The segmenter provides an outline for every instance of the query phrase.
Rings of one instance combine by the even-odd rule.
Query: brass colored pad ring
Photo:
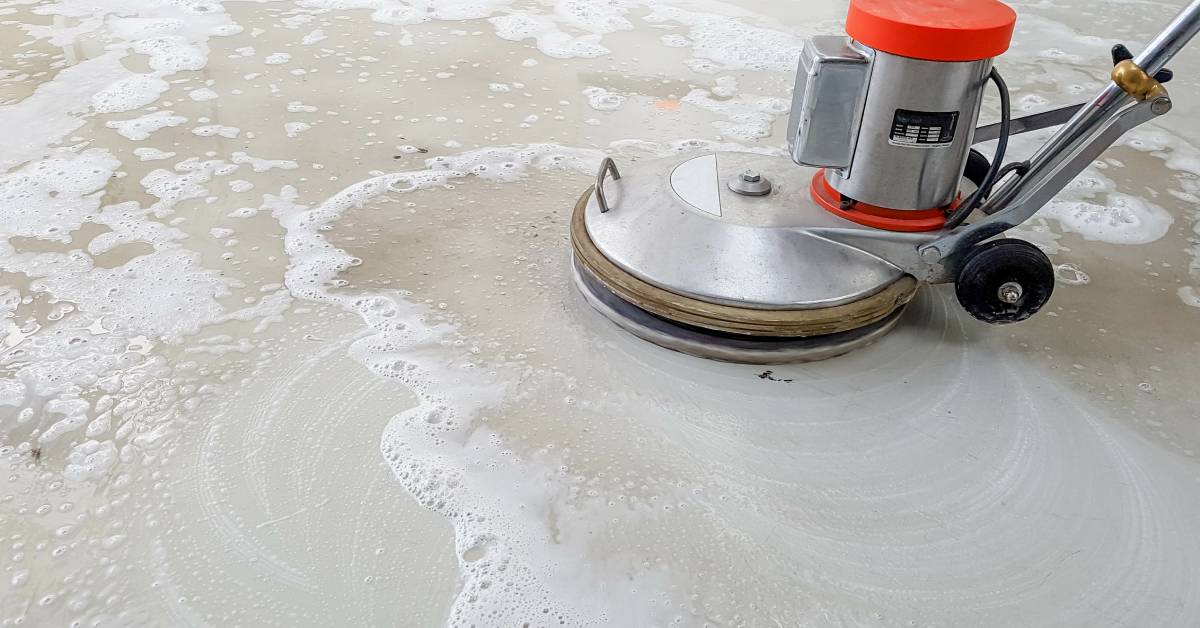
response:
[[[570,229],[573,250],[580,263],[609,290],[623,300],[660,317],[683,324],[724,333],[752,336],[787,338],[820,336],[855,330],[880,321],[911,301],[919,286],[915,278],[906,274],[875,294],[855,302],[826,308],[782,310],[743,308],[707,302],[677,294],[652,285],[633,276],[606,258],[591,240],[585,225],[585,211],[592,192],[590,187],[580,198],[573,212]]]

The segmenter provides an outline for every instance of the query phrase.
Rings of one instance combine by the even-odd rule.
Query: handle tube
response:
[[[994,192],[983,207],[986,214],[1002,214],[1011,219],[1011,225],[1019,224],[1037,212],[1045,202],[1069,183],[1090,162],[1072,158],[1085,151],[1100,153],[1118,139],[1122,133],[1139,124],[1169,111],[1171,102],[1164,95],[1156,106],[1136,107],[1146,113],[1135,124],[1119,125],[1121,133],[1109,134],[1105,132],[1135,100],[1114,82],[1109,82],[1088,104],[1083,107],[1048,141],[1031,156],[1029,169],[1024,176],[1014,178]],[[1133,62],[1149,75],[1156,73],[1200,32],[1200,0],[1192,0]],[[976,241],[994,220],[986,220],[965,227],[919,248],[925,261],[937,261]],[[1020,211],[1005,211],[1014,206]]]
[[[1160,70],[1195,37],[1200,30],[1200,0],[1194,0],[1139,54],[1135,57],[1134,62],[1148,74],[1152,76]]]

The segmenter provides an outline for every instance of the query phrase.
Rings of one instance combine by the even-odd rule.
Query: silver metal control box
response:
[[[801,165],[828,168],[848,168],[852,162],[875,53],[869,48],[859,46],[846,36],[817,36],[808,39],[802,49],[792,103],[788,136],[792,160]]]

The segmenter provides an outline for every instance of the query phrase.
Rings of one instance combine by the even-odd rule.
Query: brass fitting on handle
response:
[[[1116,64],[1111,75],[1112,80],[1125,92],[1139,101],[1145,101],[1155,99],[1167,95],[1167,90],[1158,80],[1148,74],[1130,59],[1126,59]]]

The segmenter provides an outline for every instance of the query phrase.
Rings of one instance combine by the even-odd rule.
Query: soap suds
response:
[[[164,128],[179,126],[187,121],[186,117],[175,115],[170,111],[158,111],[135,118],[126,120],[115,120],[107,122],[106,126],[117,130],[119,134],[131,140],[137,141],[146,140],[155,132]]]

